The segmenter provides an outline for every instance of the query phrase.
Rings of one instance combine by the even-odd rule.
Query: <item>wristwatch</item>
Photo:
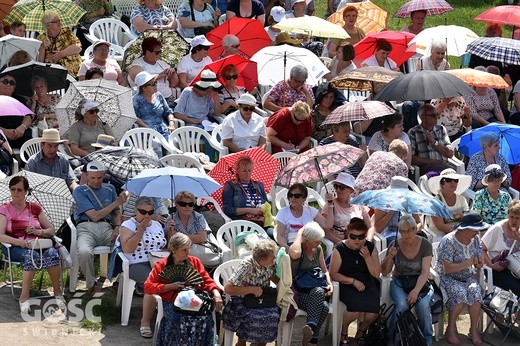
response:
[[[436,147],[439,143],[437,140],[435,141],[433,146]]]

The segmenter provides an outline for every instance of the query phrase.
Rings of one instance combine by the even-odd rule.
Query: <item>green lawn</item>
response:
[[[442,15],[434,16],[428,16],[426,22],[426,27],[431,27],[439,25],[457,25],[466,27],[472,30],[479,35],[483,35],[484,30],[486,23],[472,20],[483,11],[492,7],[507,4],[507,0],[446,0],[455,10]],[[389,13],[388,30],[400,30],[408,24],[409,20],[394,18],[393,14],[407,1],[403,0],[370,0],[384,9]],[[316,15],[322,18],[325,12],[326,4],[326,0],[316,0]],[[449,57],[450,64],[455,68],[459,67],[460,59],[455,57]],[[503,27],[503,37],[511,37],[512,27]]]

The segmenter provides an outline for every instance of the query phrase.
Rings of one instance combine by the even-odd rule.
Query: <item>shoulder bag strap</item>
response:
[[[102,210],[104,208],[103,204],[102,204],[97,196],[94,192],[90,187],[91,186],[86,185],[87,187],[91,192],[96,200],[99,204]]]

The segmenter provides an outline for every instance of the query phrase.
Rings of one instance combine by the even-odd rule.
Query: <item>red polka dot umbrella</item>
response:
[[[209,176],[213,178],[223,186],[228,181],[236,179],[235,164],[240,157],[246,156],[250,156],[255,163],[251,179],[255,181],[261,182],[264,186],[266,193],[269,193],[280,164],[275,158],[260,147],[256,147],[237,153],[235,153],[224,156],[220,159],[214,168],[209,172]],[[212,194],[212,197],[222,206],[222,187]]]

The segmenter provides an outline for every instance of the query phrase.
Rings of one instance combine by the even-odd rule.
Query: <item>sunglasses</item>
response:
[[[255,107],[253,106],[241,106],[242,109],[247,112],[251,112],[255,110]]]
[[[240,47],[240,44],[236,44],[238,45],[234,45],[230,46],[233,48],[237,48],[236,49]]]
[[[162,50],[157,50],[153,52],[157,55],[160,55],[162,52]]]
[[[362,240],[366,238],[366,234],[357,235],[353,234],[349,234],[349,238],[352,240]]]
[[[91,109],[86,112],[90,114],[95,114],[96,112],[96,114],[100,112],[101,111],[97,108],[93,108],[95,109]]]
[[[7,79],[3,79],[2,82],[5,85],[16,86],[16,81]]]
[[[157,86],[157,81],[150,83],[144,85],[145,87],[150,86]]]
[[[333,184],[334,189],[337,190],[344,190],[348,188],[348,186],[341,184]]]
[[[195,203],[193,202],[185,202],[181,201],[176,203],[178,206],[185,207],[194,207]]]
[[[459,180],[458,179],[444,178],[443,177],[443,181],[447,183],[456,182],[457,184]]]
[[[228,75],[224,77],[226,80],[234,80],[238,79],[238,75]]]
[[[211,48],[208,46],[202,46],[202,49],[206,51],[207,51]]]
[[[288,193],[287,195],[290,200],[290,198],[294,198],[298,199],[302,198],[303,194],[299,193]]]
[[[137,209],[138,212],[143,215],[148,214],[148,215],[152,215],[154,214],[154,210],[153,210]]]

